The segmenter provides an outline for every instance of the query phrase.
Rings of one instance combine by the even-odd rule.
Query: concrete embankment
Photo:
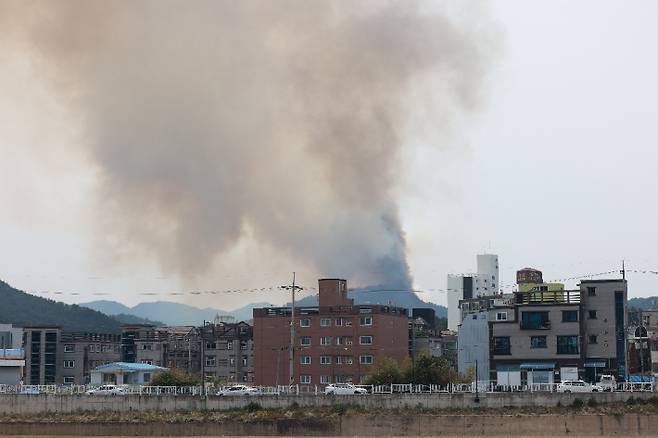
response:
[[[309,407],[321,407],[350,404],[362,407],[370,411],[411,408],[436,409],[464,409],[479,408],[492,409],[508,407],[537,407],[568,406],[577,398],[584,400],[594,399],[599,404],[624,403],[629,397],[646,400],[656,395],[652,393],[609,393],[575,394],[537,393],[504,393],[480,394],[478,399],[472,394],[401,394],[354,396],[316,396],[312,395],[298,396],[212,397],[205,398],[185,396],[151,396],[135,395],[113,396],[61,395],[0,395],[0,414],[74,413],[84,411],[217,411],[242,408],[254,402],[264,409],[285,409],[292,406]]]
[[[608,415],[448,415],[443,416],[427,415],[384,415],[356,414],[331,418],[297,419],[280,419],[268,421],[239,421],[184,423],[165,423],[159,422],[137,423],[29,423],[15,422],[3,423],[0,428],[0,435],[10,436],[27,435],[110,436],[350,436],[354,437],[389,436],[446,436],[459,437],[483,435],[490,436],[546,437],[561,436],[655,436],[658,432],[658,415],[627,414],[618,416]]]

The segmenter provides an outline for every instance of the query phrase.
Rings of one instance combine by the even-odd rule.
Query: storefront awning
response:
[[[551,370],[555,368],[555,363],[522,363],[520,366],[521,369],[542,370]]]
[[[587,368],[605,368],[606,366],[606,362],[604,361],[588,361],[584,363],[584,367]]]

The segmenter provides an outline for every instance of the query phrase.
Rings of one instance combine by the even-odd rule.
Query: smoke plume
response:
[[[441,5],[431,1],[319,1],[297,0],[127,1],[73,0],[51,1],[5,0],[0,3],[0,34],[27,42],[43,72],[64,101],[80,115],[85,131],[84,152],[99,170],[102,182],[98,196],[102,229],[127,242],[136,243],[156,253],[165,268],[192,276],[203,272],[246,234],[316,268],[319,274],[343,276],[360,282],[408,288],[412,281],[405,255],[405,238],[396,201],[403,149],[415,135],[412,125],[448,127],[454,115],[472,110],[477,103],[487,56],[481,36],[443,11]],[[425,140],[440,143],[437,136]]]

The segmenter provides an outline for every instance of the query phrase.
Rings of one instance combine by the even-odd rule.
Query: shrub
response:
[[[582,408],[584,405],[584,404],[583,400],[579,398],[575,398],[572,403],[571,407],[578,409]]]
[[[588,399],[587,406],[589,407],[596,407],[598,404],[595,398],[592,397]]]
[[[179,370],[172,369],[157,374],[151,379],[150,386],[196,386],[200,384],[199,378],[193,375],[188,374]]]
[[[249,412],[255,412],[261,410],[261,407],[258,403],[254,402],[250,402],[249,404],[245,406],[245,410]]]

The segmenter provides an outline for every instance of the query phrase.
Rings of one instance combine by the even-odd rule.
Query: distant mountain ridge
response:
[[[117,320],[102,313],[94,310],[76,305],[70,305],[29,294],[15,288],[4,282],[0,281],[0,322],[12,324],[18,326],[58,326],[67,331],[105,333],[119,333],[121,323]]]
[[[252,303],[238,309],[231,311],[214,308],[200,308],[185,304],[167,301],[161,301],[141,303],[132,307],[113,301],[100,300],[79,304],[83,306],[96,310],[109,315],[132,315],[136,317],[157,320],[169,325],[201,325],[204,320],[212,320],[218,315],[227,315],[232,316],[238,321],[253,319],[253,308],[268,307],[274,306],[267,302]],[[378,286],[352,290],[348,295],[355,300],[355,304],[390,304],[401,307],[410,308],[434,308],[437,318],[447,318],[447,308],[441,305],[421,300],[415,293],[392,290],[385,290]],[[295,302],[299,306],[318,306],[318,296],[314,295],[305,297]]]
[[[649,297],[640,297],[632,298],[628,300],[628,308],[634,308],[644,310],[658,310],[658,297],[654,296]]]
[[[116,315],[133,316],[146,319],[160,321],[164,324],[171,325],[201,325],[204,321],[212,321],[217,315],[224,316],[232,316],[238,321],[248,320],[252,319],[253,312],[253,308],[272,306],[267,302],[252,303],[240,308],[230,311],[210,307],[204,308],[200,308],[185,304],[167,301],[161,301],[141,303],[133,307],[129,307],[123,304],[113,301],[103,300],[91,301],[93,302],[81,303],[80,305],[103,313],[107,315]]]

